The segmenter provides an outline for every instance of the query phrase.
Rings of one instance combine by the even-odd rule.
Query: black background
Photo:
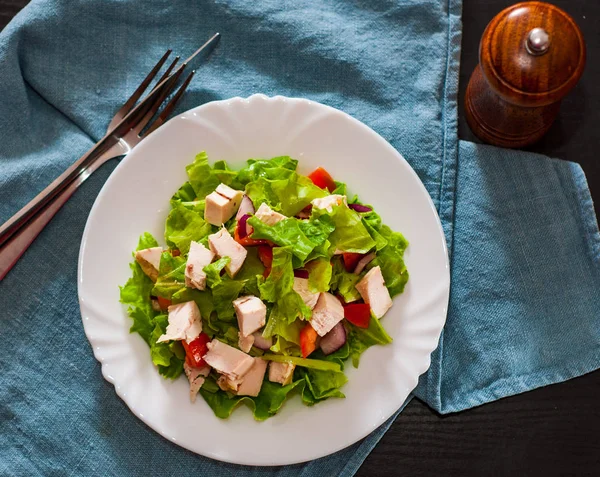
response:
[[[410,476],[431,475],[454,476],[524,476],[528,475],[559,476],[600,476],[600,370],[573,380],[502,400],[460,413],[442,417],[416,400],[410,403],[360,469],[357,476]],[[600,161],[598,154],[600,123],[600,0],[553,0],[554,4],[568,12],[582,29],[587,45],[587,65],[582,80],[563,102],[559,118],[545,138],[530,149],[550,156],[577,162],[584,168],[599,215],[600,193]],[[471,73],[477,62],[478,45],[485,26],[499,11],[515,2],[504,0],[463,0],[463,39],[460,81],[459,135],[463,139],[477,141],[464,121],[463,107],[464,91]],[[28,2],[24,0],[0,0],[0,29]]]

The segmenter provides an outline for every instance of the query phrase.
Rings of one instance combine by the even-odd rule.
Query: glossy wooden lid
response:
[[[524,106],[543,106],[560,100],[573,88],[581,76],[585,65],[585,45],[582,34],[572,18],[562,10],[548,3],[534,1],[520,3],[503,10],[488,25],[482,37],[480,45],[480,62],[485,78],[496,93],[508,102]]]

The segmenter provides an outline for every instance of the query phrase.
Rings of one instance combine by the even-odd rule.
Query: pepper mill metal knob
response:
[[[480,42],[479,63],[472,74],[466,91],[465,104],[466,119],[473,132],[485,142],[504,147],[522,147],[536,142],[547,132],[558,114],[561,99],[576,85],[584,70],[586,51],[582,34],[573,19],[561,9],[544,2],[531,1],[517,4],[502,11],[488,24]]]

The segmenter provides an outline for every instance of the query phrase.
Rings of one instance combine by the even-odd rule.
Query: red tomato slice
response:
[[[263,273],[263,277],[266,279],[269,276],[271,271],[271,267],[268,267],[267,269],[266,267]]]
[[[360,260],[364,255],[359,253],[343,253],[343,259],[345,267],[347,272],[353,272],[355,269],[357,265]]]
[[[301,351],[303,358],[307,358],[316,349],[317,333],[311,325],[308,322],[300,332],[300,343]]]
[[[365,303],[358,303],[354,304],[349,304],[344,307],[344,315],[347,320],[351,323],[358,327],[363,328],[368,328],[370,321],[371,317],[371,313],[370,306]]]
[[[158,302],[160,309],[164,311],[168,309],[168,307],[172,305],[172,301],[168,299],[161,297],[157,297]]]
[[[206,354],[208,350],[207,345],[211,340],[209,336],[205,333],[201,333],[198,337],[189,343],[183,340],[181,342],[186,352],[186,361],[190,366],[197,367],[201,367],[206,365],[206,362],[201,358]]]
[[[269,269],[271,268],[273,259],[273,252],[272,248],[267,245],[258,245],[258,254],[259,258],[265,267]]]
[[[336,188],[336,184],[331,176],[323,167],[319,167],[307,176],[317,186],[323,189],[327,189],[329,192],[333,192]]]

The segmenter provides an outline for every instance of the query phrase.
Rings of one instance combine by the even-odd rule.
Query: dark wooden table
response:
[[[502,400],[450,416],[440,416],[416,400],[409,405],[365,462],[357,475],[362,477],[409,476],[569,476],[600,476],[600,370],[573,380]],[[559,119],[545,139],[529,149],[552,156],[578,162],[586,173],[592,194],[596,201],[596,214],[600,215],[600,73],[600,0],[552,0],[555,4],[571,14],[582,29],[588,48],[587,67],[581,82],[563,102]],[[476,141],[465,122],[462,107],[463,94],[470,75],[477,62],[478,43],[486,25],[496,13],[515,2],[507,0],[463,0],[463,40],[461,74],[459,132],[461,139]],[[26,4],[28,0],[0,0],[0,30]]]

